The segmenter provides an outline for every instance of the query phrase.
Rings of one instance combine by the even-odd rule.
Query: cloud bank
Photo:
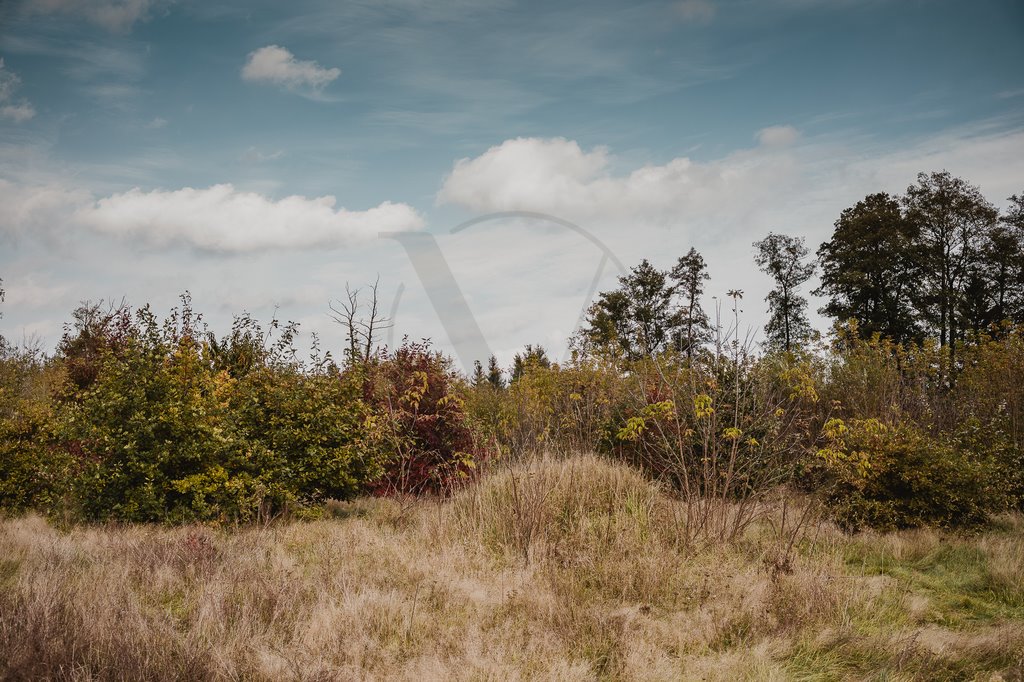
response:
[[[23,184],[0,179],[0,238],[16,239],[34,237],[46,240],[84,230],[152,247],[180,246],[225,255],[283,250],[323,249],[349,246],[375,239],[379,232],[419,230],[425,222],[418,212],[407,204],[386,202],[362,211],[337,207],[335,196],[311,198],[294,195],[275,200],[258,193],[241,191],[230,184],[219,184],[205,189],[185,188],[171,191],[157,190],[147,192],[137,189],[97,199],[84,189],[69,188],[58,182],[47,184]]]
[[[514,138],[493,146],[477,156],[456,161],[437,194],[437,203],[457,205],[478,212],[521,210],[544,212],[591,225],[619,226],[633,231],[643,226],[686,231],[695,236],[742,234],[757,236],[756,230],[778,230],[818,234],[828,231],[839,212],[868,193],[881,190],[900,192],[914,182],[917,172],[945,169],[980,185],[989,198],[997,203],[1016,190],[1024,171],[1024,129],[1001,129],[995,121],[917,140],[897,150],[881,146],[869,138],[802,138],[798,129],[783,125],[761,129],[755,136],[759,144],[716,159],[697,161],[685,156],[624,171],[606,146],[583,149],[578,142],[564,138]]]
[[[269,83],[292,89],[307,87],[317,91],[321,90],[340,76],[341,70],[337,68],[324,68],[314,61],[299,60],[287,49],[274,44],[257,49],[248,55],[248,59],[241,72],[243,79],[247,81]]]
[[[174,191],[143,191],[136,189],[101,199],[77,211],[76,216],[81,222],[101,233],[138,240],[150,246],[185,245],[205,251],[228,253],[241,253],[277,249],[297,249],[344,246],[374,238],[382,231],[404,231],[421,229],[425,223],[419,214],[407,204],[386,202],[364,211],[354,211],[335,207],[336,199],[332,196],[313,198],[290,196],[275,201],[257,193],[240,191],[230,184],[220,184],[204,189],[185,188]]]

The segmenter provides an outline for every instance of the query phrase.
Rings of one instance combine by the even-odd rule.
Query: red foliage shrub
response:
[[[368,363],[349,370],[365,372],[365,399],[373,406],[377,416],[380,437],[388,454],[385,475],[367,486],[374,493],[380,495],[405,494],[445,494],[471,478],[484,454],[470,425],[461,391],[461,380],[444,355],[430,349],[428,342],[405,342],[396,350],[379,354]]]

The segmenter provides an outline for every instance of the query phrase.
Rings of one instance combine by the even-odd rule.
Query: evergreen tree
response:
[[[671,280],[675,282],[675,289],[682,298],[677,314],[676,327],[676,347],[691,358],[695,349],[711,338],[710,321],[701,304],[700,299],[704,292],[704,282],[710,278],[703,256],[692,247],[688,253],[680,258],[670,274]]]
[[[474,360],[474,372],[471,380],[473,387],[479,387],[488,382],[487,376],[483,370],[482,363],[478,360]]]
[[[498,362],[495,356],[491,354],[488,364],[487,381],[494,389],[502,389],[505,387],[505,383],[502,369],[499,367]]]
[[[814,274],[815,262],[803,262],[809,253],[802,238],[770,233],[766,238],[754,243],[756,250],[755,263],[775,280],[775,287],[765,299],[768,303],[771,316],[765,330],[769,345],[789,351],[810,337],[811,329],[806,314],[807,300],[798,293],[798,288]]]
[[[836,223],[832,237],[817,250],[822,271],[820,287],[813,293],[830,298],[827,304],[818,311],[842,322],[852,319],[857,321],[859,334],[864,338],[879,333],[898,342],[917,340],[920,335],[911,299],[916,280],[910,251],[915,239],[913,225],[904,218],[898,199],[885,193],[870,194],[852,207],[844,210]]]
[[[524,349],[523,353],[517,353],[514,357],[513,367],[510,382],[515,382],[520,378],[532,367],[538,367],[547,368],[551,367],[551,362],[547,355],[546,350],[540,345],[527,344]]]

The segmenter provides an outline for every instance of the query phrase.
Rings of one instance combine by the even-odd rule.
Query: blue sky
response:
[[[13,340],[36,335],[51,346],[78,300],[122,298],[166,309],[187,288],[215,328],[224,329],[234,311],[296,319],[337,345],[341,336],[326,314],[329,300],[380,275],[383,295],[396,312],[396,333],[430,337],[450,351],[454,346],[402,248],[380,231],[411,230],[434,234],[490,346],[505,362],[521,344],[541,342],[560,352],[585,300],[600,254],[557,226],[526,220],[496,220],[454,236],[448,231],[463,220],[497,211],[539,211],[575,222],[599,238],[628,266],[645,256],[665,267],[694,244],[712,265],[707,305],[729,288],[744,288],[746,324],[760,326],[768,283],[753,267],[750,243],[771,230],[803,235],[815,249],[841,210],[873,190],[904,190],[918,172],[945,169],[976,183],[997,206],[1024,186],[1024,5],[1015,1],[806,0],[534,3],[396,0],[376,2],[207,2],[151,0],[16,0],[0,4],[0,270],[8,293],[0,331]],[[616,273],[606,268],[599,286],[610,287]]]

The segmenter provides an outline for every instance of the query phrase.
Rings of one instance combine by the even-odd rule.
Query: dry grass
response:
[[[373,500],[331,505],[332,519],[231,531],[194,527],[78,527],[63,533],[36,516],[0,521],[0,676],[12,679],[565,679],[840,680],[1023,679],[1024,667],[1024,520],[1012,516],[983,536],[961,537],[927,531],[848,537],[820,524],[798,543],[789,561],[778,561],[786,542],[762,524],[731,546],[694,548],[679,545],[677,503],[633,470],[588,457],[538,462],[491,474],[449,502]]]

